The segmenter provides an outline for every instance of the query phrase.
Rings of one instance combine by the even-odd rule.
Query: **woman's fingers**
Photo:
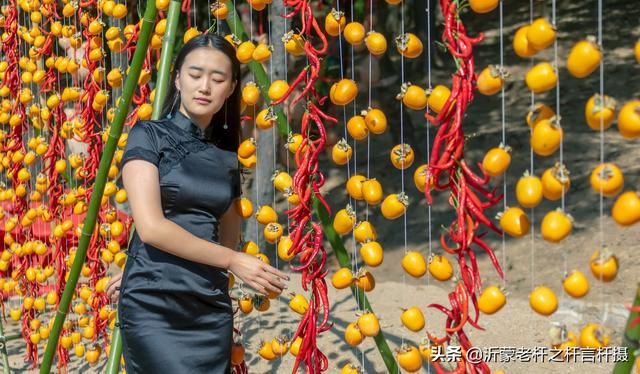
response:
[[[280,280],[280,278],[275,277],[271,276],[270,283],[279,289],[280,291],[286,288],[286,284]]]
[[[120,288],[118,284],[111,289],[112,290],[107,290],[107,297],[113,302],[117,301],[119,297],[120,292]]]
[[[114,293],[116,297],[120,294],[119,293],[115,294],[116,291],[119,291],[120,288],[121,280],[122,276],[123,275],[119,274],[110,279],[110,280],[107,285],[106,290],[107,296],[112,299],[114,298]]]
[[[267,291],[269,291],[280,294],[282,290],[275,286],[271,284],[268,284],[267,289]],[[268,293],[264,294],[267,295],[268,295]]]
[[[251,282],[250,285],[253,288],[259,293],[265,295],[269,294],[265,287],[262,283],[256,280],[256,281]]]
[[[265,264],[265,270],[270,273],[277,276],[282,279],[287,280],[287,281],[290,280],[289,276],[283,272],[272,266],[268,265]]]
[[[263,291],[266,296],[270,292],[281,293],[285,285],[280,282],[277,282],[275,277],[266,272],[262,272],[256,279],[255,281],[263,287]],[[277,284],[280,283],[281,285]]]
[[[113,283],[109,282],[109,283],[106,288],[106,292],[108,296],[114,291],[115,286],[115,282]]]
[[[274,292],[280,293],[287,286],[276,277],[267,273],[264,273],[263,277],[266,281],[270,290]]]
[[[112,293],[113,295],[114,289],[115,288],[113,284],[109,284],[111,285],[108,285],[106,289],[106,293],[108,297],[111,297]]]

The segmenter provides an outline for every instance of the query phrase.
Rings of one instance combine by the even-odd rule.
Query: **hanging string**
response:
[[[344,79],[344,65],[343,56],[342,39],[343,37],[342,32],[343,30],[340,24],[338,24],[339,30],[338,40],[339,50],[340,79]],[[345,125],[344,128],[344,140],[348,139],[348,134],[346,125],[347,121],[346,114],[346,107],[343,106],[343,121]],[[350,170],[350,166],[348,162],[346,163],[347,169],[347,181],[351,175]],[[337,12],[340,12],[340,1],[336,1],[336,8]],[[353,200],[350,194],[349,196],[349,203],[355,208],[355,204],[353,204]]]
[[[248,40],[251,41],[252,41],[253,37],[253,7],[251,6],[249,6],[249,31]],[[255,80],[255,75],[254,78]]]
[[[559,121],[560,117],[560,80],[559,78],[557,36],[554,41],[554,67],[557,78],[558,76],[556,87],[556,115]],[[560,133],[560,138],[559,159],[560,165],[563,165],[563,150],[564,134],[562,130]],[[556,0],[552,0],[552,24],[557,31],[556,6]],[[563,270],[564,274],[568,274],[568,266],[567,251],[562,251],[563,257]],[[561,207],[562,211],[565,212],[565,192],[564,183],[562,184]],[[562,300],[565,298],[565,294],[563,291],[561,298]]]
[[[372,81],[371,83],[372,75],[372,54],[369,50],[368,63],[368,101],[367,108],[372,108]],[[366,163],[367,161],[366,170],[366,178],[369,179],[370,177],[370,144],[371,136],[367,136],[367,152]],[[373,0],[369,0],[369,32],[373,32],[373,6],[374,8]],[[365,219],[369,221],[369,205],[367,202],[365,212]],[[355,111],[355,105],[354,107],[354,113]]]
[[[43,96],[35,86],[35,85],[32,79],[29,83],[29,87],[33,93],[35,93],[34,97],[41,101]],[[38,161],[26,166],[31,176],[36,175],[37,168],[36,166],[41,163]],[[35,136],[35,128],[32,128],[32,126],[26,126],[27,132],[26,130],[27,140],[29,140]],[[24,12],[25,21],[29,23],[31,29],[35,25],[31,21],[29,16]],[[27,236],[24,241],[29,241],[33,239],[32,230],[27,230]],[[38,263],[42,260],[40,256],[36,260]],[[31,206],[30,201],[27,206],[27,211]],[[27,114],[30,111],[28,107],[26,107]],[[29,152],[33,152],[33,150],[29,150]],[[44,99],[46,102],[46,97]]]
[[[277,147],[276,138],[277,134],[276,129],[276,124],[272,128],[272,134],[273,142],[272,146],[273,152],[273,170],[276,170],[277,162]],[[279,296],[275,299],[276,307],[276,312],[278,315],[278,325],[281,329],[281,335],[284,327],[282,316],[284,314],[280,312],[281,301]],[[271,31],[271,6],[267,4],[267,8],[268,18],[267,16],[268,26],[267,45],[270,45]],[[271,54],[269,60],[269,82],[273,82],[273,54]],[[279,257],[277,249],[280,239],[276,243],[275,267],[280,270]],[[274,209],[276,208],[276,193],[275,184],[273,184],[273,199],[272,201]],[[287,203],[287,211],[289,208],[288,199],[285,199]],[[283,361],[286,357],[281,356],[279,360]],[[291,338],[291,334],[287,334],[288,340]],[[289,168],[287,167],[286,173],[289,175]],[[286,53],[285,55],[285,61],[286,59]],[[288,121],[288,114],[287,119]]]
[[[254,167],[255,173],[255,178],[253,182],[255,193],[255,205],[259,210],[260,206],[260,168],[260,157],[257,157]],[[256,217],[255,219],[255,243],[259,249],[261,248],[265,248],[266,244],[265,241],[260,241],[259,228],[259,224]],[[259,142],[258,140],[260,133],[257,127],[256,120],[257,109],[254,103],[253,108],[253,114],[252,118],[253,126],[253,132],[255,139]],[[249,23],[250,30],[248,36],[247,34],[248,41],[251,41],[253,32],[252,17],[249,18]],[[258,327],[261,328],[262,324],[262,317],[261,313],[258,313],[256,318],[258,319]],[[252,15],[252,7],[249,6],[250,15]],[[234,1],[234,9],[236,9],[235,0]],[[253,75],[254,81],[255,79],[255,75]],[[235,17],[234,18],[234,24],[235,22]]]
[[[81,182],[77,180],[73,177],[73,173],[70,173],[70,178],[71,182],[69,188],[65,189],[67,191],[71,191],[78,186]],[[78,16],[78,12],[74,12],[73,19],[75,25],[78,32],[82,28],[79,23]],[[82,81],[77,74],[71,75],[73,82],[82,88]],[[74,118],[82,117],[80,116],[84,111],[82,100],[80,100],[80,110],[74,113]],[[66,216],[66,206],[63,206],[61,210],[62,214],[62,220],[69,218],[71,218]],[[75,61],[78,57],[77,55],[78,51],[75,47],[73,50],[73,58]],[[67,251],[69,247],[69,243],[65,234],[64,245]],[[90,42],[88,39],[86,42],[85,49],[90,48]],[[73,322],[77,324],[79,317],[81,316],[76,316],[76,320]],[[73,131],[71,131],[70,138],[73,139]]]
[[[290,110],[289,105],[284,105],[284,108],[286,116],[287,134],[291,133],[290,120]],[[284,78],[285,82],[288,82],[288,57],[286,52],[283,53],[284,61]],[[286,164],[287,172],[290,176],[290,155],[288,149],[287,151]],[[290,235],[290,218],[287,213],[287,235]],[[284,30],[288,30],[287,18],[283,18],[284,20]],[[271,35],[271,31],[269,31],[269,46],[272,42]],[[288,7],[284,5],[284,13],[287,14],[288,12]],[[291,209],[287,198],[287,210]],[[269,23],[270,28],[271,23]]]
[[[41,96],[37,89],[34,88],[33,80],[27,84],[27,85],[35,99],[41,100]],[[33,26],[30,21],[30,17],[28,16],[27,12],[19,12],[20,16],[22,16],[23,20],[22,25],[28,25]],[[27,139],[31,138],[31,126],[26,126],[26,134],[23,131],[22,138],[22,143],[25,144],[24,136],[26,135]],[[33,171],[35,165],[31,164],[26,166],[32,176],[35,175]],[[25,103],[25,110],[28,114],[29,108]],[[27,148],[25,154],[27,154],[33,150]],[[29,263],[29,267],[34,266],[30,258]],[[30,235],[27,235],[27,239],[26,237],[25,240],[30,240]],[[27,209],[31,208],[30,207],[30,203],[27,203]],[[20,55],[25,56],[24,51]],[[29,47],[25,45],[25,50]],[[22,83],[22,78],[21,81],[21,86],[23,86]],[[22,295],[21,298],[25,298]]]
[[[404,180],[404,133],[403,114],[404,108],[403,101],[400,99],[400,142],[403,158],[401,166],[401,191],[403,195],[405,191]],[[406,221],[407,213],[403,214],[403,235],[404,245],[403,249],[405,256],[407,253],[407,219]],[[401,21],[401,35],[405,34],[404,4],[403,0],[399,5]],[[401,83],[404,84],[405,82],[404,59],[404,55],[400,53],[401,71]],[[406,333],[406,329],[402,329],[401,341],[404,346],[405,343]],[[403,290],[406,290],[406,272],[403,272]],[[405,292],[402,292],[402,305],[406,307],[406,297]],[[398,366],[398,372],[400,370]]]
[[[556,85],[556,114],[557,118],[560,118],[560,84],[558,64],[558,59],[557,36],[554,41],[554,67],[557,78],[558,76],[558,81]],[[556,0],[552,0],[552,23],[555,29],[557,29],[556,10]],[[561,138],[559,152],[559,160],[560,164],[563,164],[563,145],[564,135],[561,131]],[[565,209],[565,192],[563,187],[561,202],[561,207],[564,212]]]
[[[597,39],[602,57],[600,60],[599,73],[599,91],[602,102],[605,102],[604,97],[604,55],[603,36],[602,32],[603,28],[603,5],[602,0],[598,0],[597,6],[598,16],[598,34]],[[599,196],[599,224],[600,250],[604,249],[604,204],[603,185],[601,185]],[[600,136],[599,140],[600,152],[600,165],[604,164],[605,160],[604,151],[604,116],[600,115]],[[601,323],[605,323],[607,314],[605,302],[604,287],[600,286],[600,296],[603,313],[601,317]]]
[[[359,273],[359,265],[357,251],[357,243],[355,239],[355,234],[352,229],[353,241],[353,262],[355,265],[355,273]],[[350,55],[351,79],[355,81],[355,57],[354,46],[350,43]],[[357,140],[353,139],[352,153],[353,157],[353,165],[354,175],[357,175]],[[364,311],[364,306],[360,302],[359,292],[363,292],[356,288],[357,311]],[[354,22],[354,17],[355,9],[353,0],[350,0],[350,22]],[[365,360],[364,352],[362,345],[358,345],[361,360],[361,364],[364,368],[364,358]],[[357,116],[357,100],[353,100],[353,116]],[[357,202],[354,202],[352,207],[357,218]],[[365,209],[366,220],[368,220],[368,204],[367,202]],[[345,111],[345,117],[346,115],[346,107],[343,107]]]
[[[340,75],[340,79],[344,79],[344,67],[342,42],[343,34],[342,35],[343,28],[338,21],[339,33],[338,37],[339,55]],[[346,107],[344,106],[342,107],[343,111],[344,135],[344,140],[348,139],[348,134],[346,125],[347,121],[346,112]],[[350,166],[349,162],[346,163],[347,169],[347,181],[351,175],[350,170]],[[349,194],[349,203],[355,210],[355,204],[353,204],[354,200],[352,198]],[[338,0],[336,2],[336,8],[337,12],[340,12],[340,1]],[[352,268],[355,268],[355,264],[353,264],[355,260],[353,257],[352,260]],[[355,150],[354,152],[355,156]]]
[[[431,12],[433,11],[430,6],[431,4],[431,0],[427,0],[426,16],[427,22],[427,75],[428,83],[427,85],[428,89],[432,89],[431,58]],[[428,234],[428,260],[432,259],[433,252],[432,221],[432,209],[431,204],[427,204]],[[431,151],[430,146],[430,129],[431,125],[427,120],[426,127],[426,148],[427,164],[429,164]],[[431,277],[427,274],[426,279],[426,285],[429,286]],[[427,372],[431,374],[431,365],[427,365]],[[427,107],[427,113],[430,112],[428,105]],[[430,188],[430,184],[427,184],[426,188]]]
[[[233,19],[233,30],[236,30],[236,19],[239,17],[235,17],[231,18]],[[233,6],[234,10],[236,10],[237,13],[236,0],[233,0]]]
[[[340,79],[344,79],[344,64],[342,39],[344,30],[338,21],[339,32],[337,37],[338,39],[338,51],[339,57]],[[355,235],[352,229],[351,234],[352,244],[353,242],[351,257],[351,270],[353,274],[357,274],[358,270],[357,255]],[[348,139],[346,106],[342,106],[344,130],[343,136],[346,141]],[[355,310],[356,312],[360,311],[360,295],[359,297],[360,290],[357,286],[355,290],[356,305]],[[350,194],[347,194],[348,198],[348,203],[353,209],[357,218],[357,208],[355,199],[352,198]],[[347,181],[351,178],[350,163],[346,162],[347,176]],[[340,1],[336,0],[336,11],[340,14]],[[354,147],[353,151],[354,165],[355,168],[356,150]],[[353,20],[353,16],[351,13],[351,20]],[[353,5],[351,9],[353,10]]]
[[[504,30],[503,23],[504,19],[503,14],[503,1],[499,1],[499,32],[500,36],[499,40],[500,48],[500,71],[504,73]],[[505,94],[505,86],[503,81],[501,89],[501,128],[502,144],[506,146],[506,117]],[[508,267],[506,263],[507,259],[506,250],[506,235],[502,234],[502,253],[503,273],[502,284],[503,288],[506,287],[506,276]],[[503,213],[507,208],[507,177],[508,173],[504,173],[503,178]]]
[[[344,62],[343,58],[342,37],[342,32],[343,30],[339,23],[338,27],[340,32],[338,36],[339,52],[340,76],[341,79],[344,79]],[[355,242],[355,236],[352,231],[352,239],[354,243],[352,250],[352,255],[351,259],[352,263],[352,272],[356,273],[357,269],[356,259]],[[346,125],[347,121],[346,114],[346,108],[347,107],[343,106],[343,121],[345,125],[344,128],[344,140],[348,139],[348,134]],[[351,178],[350,167],[349,161],[346,163],[347,169],[347,180]],[[356,207],[352,198],[350,194],[348,194],[349,200],[349,204],[354,208],[354,212]],[[336,10],[340,13],[340,1],[336,1]],[[357,303],[359,303],[359,299],[357,296],[356,299]],[[359,291],[356,289],[356,293]]]
[[[371,52],[369,50],[368,67],[368,91],[367,110],[372,107],[372,61],[373,57]],[[370,148],[371,134],[367,135],[367,140],[366,163],[367,161],[366,170],[366,178],[369,179],[370,177]],[[373,15],[374,5],[373,0],[369,0],[369,31],[372,32],[373,30]],[[368,202],[365,209],[365,218],[368,222],[369,218],[369,212],[370,208]],[[364,366],[364,353],[361,347],[362,368]],[[355,110],[355,99],[354,101],[354,112]]]
[[[290,123],[291,117],[290,119],[291,114],[289,105],[284,105],[284,109],[286,116],[286,132],[288,135],[291,131]],[[288,83],[288,57],[286,51],[283,53],[284,61],[284,80]],[[290,176],[290,155],[288,149],[287,152],[286,163],[287,172]],[[290,235],[290,227],[291,227],[289,215],[287,213],[287,235]],[[271,31],[269,31],[268,40],[268,44],[271,45],[272,43],[272,36]],[[288,30],[287,19],[288,18],[284,18],[284,30]],[[284,13],[287,14],[288,12],[288,8],[285,4],[284,9]],[[290,204],[287,198],[287,210],[291,209],[290,208]],[[289,331],[288,337],[291,338],[293,332]],[[271,23],[269,23],[269,27],[271,27]]]
[[[531,268],[531,284],[530,287],[532,292],[535,287],[535,209],[533,206],[530,210],[530,240],[531,262],[530,266]],[[535,176],[534,154],[532,146],[530,148],[530,172],[532,176]],[[529,7],[529,24],[533,23],[533,0],[530,0]],[[534,110],[535,106],[535,95],[533,91],[529,91],[531,92],[531,110]],[[534,55],[529,58],[530,62],[530,70],[534,65]],[[530,127],[530,133],[533,134],[533,122]]]
[[[191,8],[193,12],[193,23],[195,28],[197,29],[198,27],[196,20],[196,16],[197,10],[196,12],[197,7],[196,3],[190,3]]]

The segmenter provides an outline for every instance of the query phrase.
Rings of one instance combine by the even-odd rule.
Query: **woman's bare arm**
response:
[[[152,164],[143,160],[131,160],[125,164],[122,173],[123,183],[126,190],[137,232],[142,241],[164,251],[192,261],[222,268],[228,269],[232,258],[235,252],[227,247],[213,243],[195,236],[177,224],[167,219],[162,211],[158,169]]]
[[[220,224],[220,229],[225,232],[224,237],[224,243],[218,244],[199,238],[165,217],[162,210],[158,170],[156,166],[144,160],[135,159],[125,163],[122,173],[123,183],[127,192],[129,202],[138,235],[142,241],[159,249],[188,260],[230,270],[258,291],[264,293],[268,290],[279,292],[285,287],[281,279],[288,279],[287,275],[260,260],[256,257],[240,252],[236,252],[223,244],[233,242],[232,237],[238,238],[239,224],[233,216],[238,216],[235,212],[226,212],[223,219],[224,225]]]
[[[220,218],[218,230],[219,236],[219,241],[220,245],[230,248],[237,248],[241,229],[241,217],[236,213],[233,202],[224,214]]]

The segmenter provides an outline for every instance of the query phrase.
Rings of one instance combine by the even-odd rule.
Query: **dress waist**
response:
[[[219,303],[222,308],[231,307],[231,302],[228,292],[228,283],[229,279],[228,272],[224,269],[199,263],[182,258],[143,242],[139,238],[135,232],[129,253],[130,258],[127,262],[125,272],[127,289],[145,289],[149,290],[192,294]]]

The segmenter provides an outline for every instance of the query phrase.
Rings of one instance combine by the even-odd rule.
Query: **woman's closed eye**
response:
[[[217,83],[224,83],[225,81],[225,79],[216,78],[212,78],[212,82],[213,81]],[[201,78],[201,76],[191,75],[190,76],[191,78],[195,80],[197,80]]]

